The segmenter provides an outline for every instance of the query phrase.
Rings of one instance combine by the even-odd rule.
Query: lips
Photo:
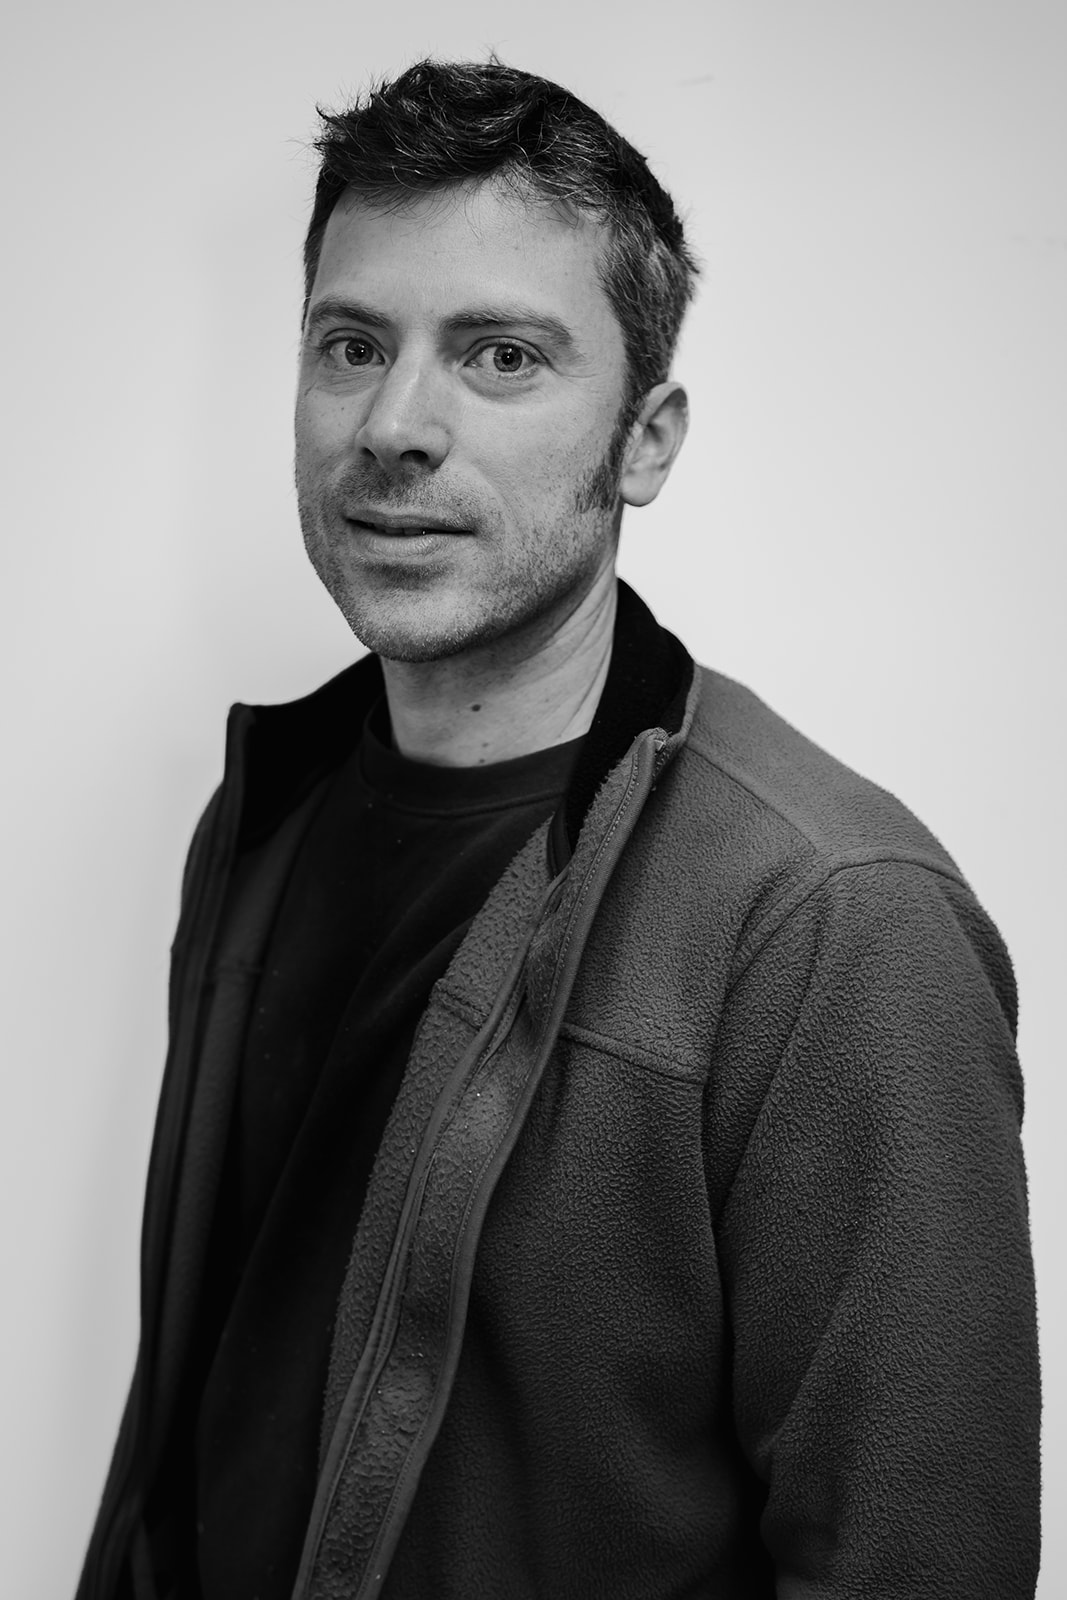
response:
[[[401,519],[364,516],[351,516],[346,519],[356,528],[382,536],[403,538],[439,534],[461,534],[469,532],[467,529],[429,519],[421,520],[414,514]]]

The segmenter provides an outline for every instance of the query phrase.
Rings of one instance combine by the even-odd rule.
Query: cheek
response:
[[[499,437],[490,453],[481,457],[486,469],[491,472],[497,491],[518,511],[558,499],[567,500],[573,488],[606,456],[610,435],[602,420],[583,411],[574,416],[534,422],[527,416]]]
[[[298,455],[307,460],[327,458],[349,447],[353,433],[358,426],[355,407],[350,399],[327,399],[313,389],[299,393],[295,413],[295,438]]]

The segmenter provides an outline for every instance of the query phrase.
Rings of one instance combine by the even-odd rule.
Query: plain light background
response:
[[[675,369],[692,393],[693,432],[657,505],[627,515],[620,568],[698,657],[741,679],[833,752],[904,798],[949,846],[1003,931],[1016,960],[1046,1389],[1046,1545],[1041,1600],[1067,1594],[1067,1545],[1059,1513],[1067,1490],[1067,1307],[1059,1258],[1063,1185],[1064,581],[1067,330],[1067,16],[1060,0],[660,0],[656,5],[464,0],[369,8],[327,0],[104,0],[93,6],[42,2],[10,25],[3,88],[3,629],[5,701],[2,1191],[2,1589],[25,1600],[72,1593],[134,1357],[141,1189],[163,1056],[166,961],[187,837],[220,771],[224,712],[233,699],[291,699],[343,666],[357,648],[302,556],[291,487],[290,417],[315,100],[332,103],[425,53],[484,59],[488,50],[573,87],[642,149],[685,210],[706,273]]]

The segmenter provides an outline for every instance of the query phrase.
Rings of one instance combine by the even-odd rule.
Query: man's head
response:
[[[596,112],[554,82],[499,64],[427,62],[416,63],[393,82],[380,85],[364,102],[337,116],[322,112],[323,132],[316,144],[322,162],[304,248],[306,313],[328,218],[346,190],[383,203],[497,176],[518,192],[556,201],[599,220],[606,234],[599,268],[602,284],[622,329],[627,357],[626,409],[634,414],[647,390],[666,379],[686,308],[693,294],[697,269],[671,198],[654,177],[643,157]]]
[[[684,394],[668,381],[670,359],[696,274],[673,206],[639,154],[590,109],[553,83],[503,66],[422,62],[345,113],[323,116],[322,162],[306,244],[305,337],[297,412],[297,477],[305,539],[314,565],[359,637],[388,657],[427,661],[485,644],[573,606],[614,556],[622,503],[643,504],[657,493],[684,432]],[[390,516],[403,525],[438,529],[431,541],[386,532]]]

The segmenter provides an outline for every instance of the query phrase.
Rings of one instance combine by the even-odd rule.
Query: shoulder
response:
[[[697,668],[697,695],[691,727],[681,759],[693,788],[714,795],[726,812],[737,810],[757,819],[770,849],[791,848],[798,858],[836,867],[893,857],[959,876],[951,855],[922,822],[895,796],[848,767],[785,720],[748,688],[708,668]]]
[[[999,948],[999,939],[948,851],[901,800],[845,765],[786,721],[746,687],[717,672],[698,667],[688,731],[653,800],[644,837],[661,883],[672,885],[671,904],[694,925],[711,918],[732,928],[735,976],[800,911],[806,921],[835,904],[848,904],[856,917],[898,917],[900,895],[941,903],[953,918]]]

